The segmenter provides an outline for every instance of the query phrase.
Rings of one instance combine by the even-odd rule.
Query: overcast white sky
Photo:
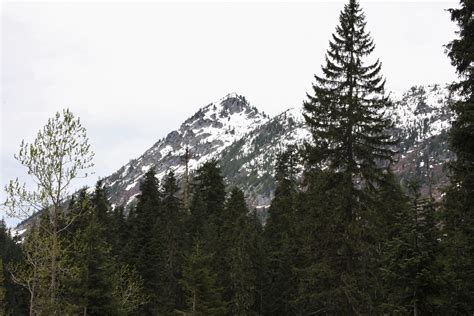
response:
[[[280,3],[263,2],[259,3],[196,3],[116,3],[108,1],[100,3],[72,3],[6,2],[1,5],[1,114],[0,201],[4,201],[3,187],[10,178],[24,177],[25,172],[13,158],[22,139],[32,142],[35,134],[56,111],[68,107],[81,119],[96,153],[96,175],[86,183],[91,184],[99,177],[107,176],[131,159],[137,157],[199,108],[231,92],[243,94],[254,106],[273,116],[289,107],[300,106],[313,81],[313,74],[319,72],[330,37],[338,22],[338,15],[345,2],[337,1],[326,2]],[[362,1],[361,5],[365,10],[369,29],[376,44],[374,55],[382,61],[388,90],[402,91],[413,85],[449,82],[457,78],[442,47],[454,37],[455,26],[445,9],[457,6],[456,0],[443,2],[375,1]]]

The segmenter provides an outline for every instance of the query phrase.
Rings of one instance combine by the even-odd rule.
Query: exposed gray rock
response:
[[[192,156],[190,163],[191,171],[209,159],[216,158],[221,160],[222,171],[229,186],[237,186],[244,190],[249,205],[263,211],[270,203],[275,188],[274,169],[276,156],[289,145],[300,144],[312,137],[305,127],[299,108],[288,110],[270,119],[248,103],[245,97],[231,93],[221,100],[210,104],[200,109],[183,123],[178,130],[172,132],[156,143],[141,156],[132,161],[104,180],[109,187],[111,203],[117,205],[131,203],[138,191],[140,179],[149,168],[154,167],[158,178],[162,178],[167,171],[172,170],[179,176],[184,172],[184,162],[182,158],[186,147],[190,148]],[[394,132],[401,140],[398,162],[393,168],[403,183],[413,176],[422,179],[423,193],[427,194],[431,191],[436,197],[440,197],[440,188],[447,183],[446,171],[442,168],[445,162],[453,158],[447,147],[447,133],[452,115],[448,108],[453,98],[447,89],[438,85],[421,87],[413,87],[400,96],[394,96],[395,109],[389,114],[397,125]]]

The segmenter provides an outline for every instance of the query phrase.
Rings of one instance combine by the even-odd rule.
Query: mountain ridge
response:
[[[201,164],[210,159],[219,159],[224,177],[228,186],[239,186],[245,193],[250,206],[256,208],[264,208],[270,204],[275,186],[273,172],[276,155],[290,145],[299,144],[311,138],[310,132],[305,128],[301,107],[293,107],[271,117],[260,111],[249,103],[244,96],[232,92],[224,97],[201,108],[183,122],[177,130],[172,131],[153,145],[137,158],[132,160],[111,175],[103,179],[110,192],[110,200],[112,204],[129,206],[139,192],[140,178],[153,166],[160,180],[168,170],[173,170],[179,178],[184,172],[184,162],[182,158],[186,148],[190,148],[192,156],[188,164],[191,172],[197,169]],[[431,181],[429,190],[424,182],[423,193],[434,192],[439,198],[441,186],[447,184],[447,178],[441,165],[453,158],[447,147],[447,131],[453,118],[448,106],[453,98],[448,88],[436,84],[424,86],[415,86],[394,97],[394,107],[390,113],[396,125],[395,134],[401,139],[399,159],[394,168],[402,182],[414,176],[421,178],[422,182]],[[432,157],[432,161],[425,161],[427,157]]]

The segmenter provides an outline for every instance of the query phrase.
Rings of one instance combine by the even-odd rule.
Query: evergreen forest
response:
[[[391,132],[393,125],[388,111],[393,104],[385,89],[382,64],[373,54],[375,43],[367,30],[364,12],[357,0],[348,0],[344,6],[326,52],[325,62],[316,73],[312,87],[303,105],[305,122],[313,141],[288,147],[279,154],[275,169],[276,189],[265,221],[247,203],[241,188],[226,186],[219,160],[210,160],[199,166],[195,172],[177,176],[172,169],[160,180],[151,167],[141,181],[139,194],[134,205],[110,205],[107,186],[100,180],[92,189],[86,187],[72,194],[67,191],[70,180],[84,176],[93,163],[93,154],[80,120],[67,110],[51,118],[32,144],[22,143],[17,159],[37,181],[38,190],[30,191],[14,180],[6,188],[8,197],[4,205],[12,215],[28,215],[22,234],[14,234],[4,221],[0,222],[0,315],[273,315],[474,315],[474,1],[461,0],[458,7],[449,10],[452,21],[457,25],[458,36],[445,46],[459,79],[450,86],[460,97],[451,107],[456,116],[448,135],[450,149],[456,157],[444,166],[450,176],[441,198],[421,194],[419,180],[415,177],[402,184],[393,171],[399,140]]]

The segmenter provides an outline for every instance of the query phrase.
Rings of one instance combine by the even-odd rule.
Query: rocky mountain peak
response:
[[[229,93],[223,98],[219,102],[220,108],[221,106],[220,116],[223,117],[244,111],[247,113],[249,113],[253,111],[258,113],[257,109],[250,106],[245,97],[234,93]]]
[[[179,177],[184,171],[184,164],[183,157],[186,148],[190,148],[191,158],[188,165],[192,171],[207,160],[219,157],[223,149],[229,146],[251,131],[266,123],[270,119],[264,114],[248,103],[244,96],[233,93],[227,95],[216,102],[211,103],[201,108],[193,115],[182,123],[179,129],[171,132],[167,136],[156,143],[141,156],[133,160],[105,180],[111,191],[111,202],[117,205],[130,203],[138,192],[140,181],[145,172],[153,167],[157,174],[157,178],[162,178],[166,172],[173,170]]]
[[[202,107],[176,130],[157,142],[140,157],[131,161],[105,180],[111,196],[111,203],[118,205],[131,203],[139,192],[139,184],[145,172],[153,166],[160,180],[168,171],[173,170],[178,178],[185,172],[183,157],[186,148],[190,148],[191,156],[189,165],[191,172],[207,161],[214,158],[219,159],[224,177],[229,185],[239,187],[243,190],[250,205],[260,210],[269,205],[275,188],[274,167],[276,156],[289,145],[298,144],[311,139],[311,135],[305,126],[300,107],[293,108],[271,118],[260,112],[248,102],[244,96],[232,93],[219,100]],[[413,87],[404,93],[393,98],[395,106],[390,114],[396,125],[394,132],[402,141],[400,145],[400,156],[394,170],[403,181],[415,176],[422,180],[423,190],[437,193],[447,180],[442,168],[445,162],[452,158],[447,146],[447,133],[452,117],[449,107],[452,97],[448,89],[439,85]]]

